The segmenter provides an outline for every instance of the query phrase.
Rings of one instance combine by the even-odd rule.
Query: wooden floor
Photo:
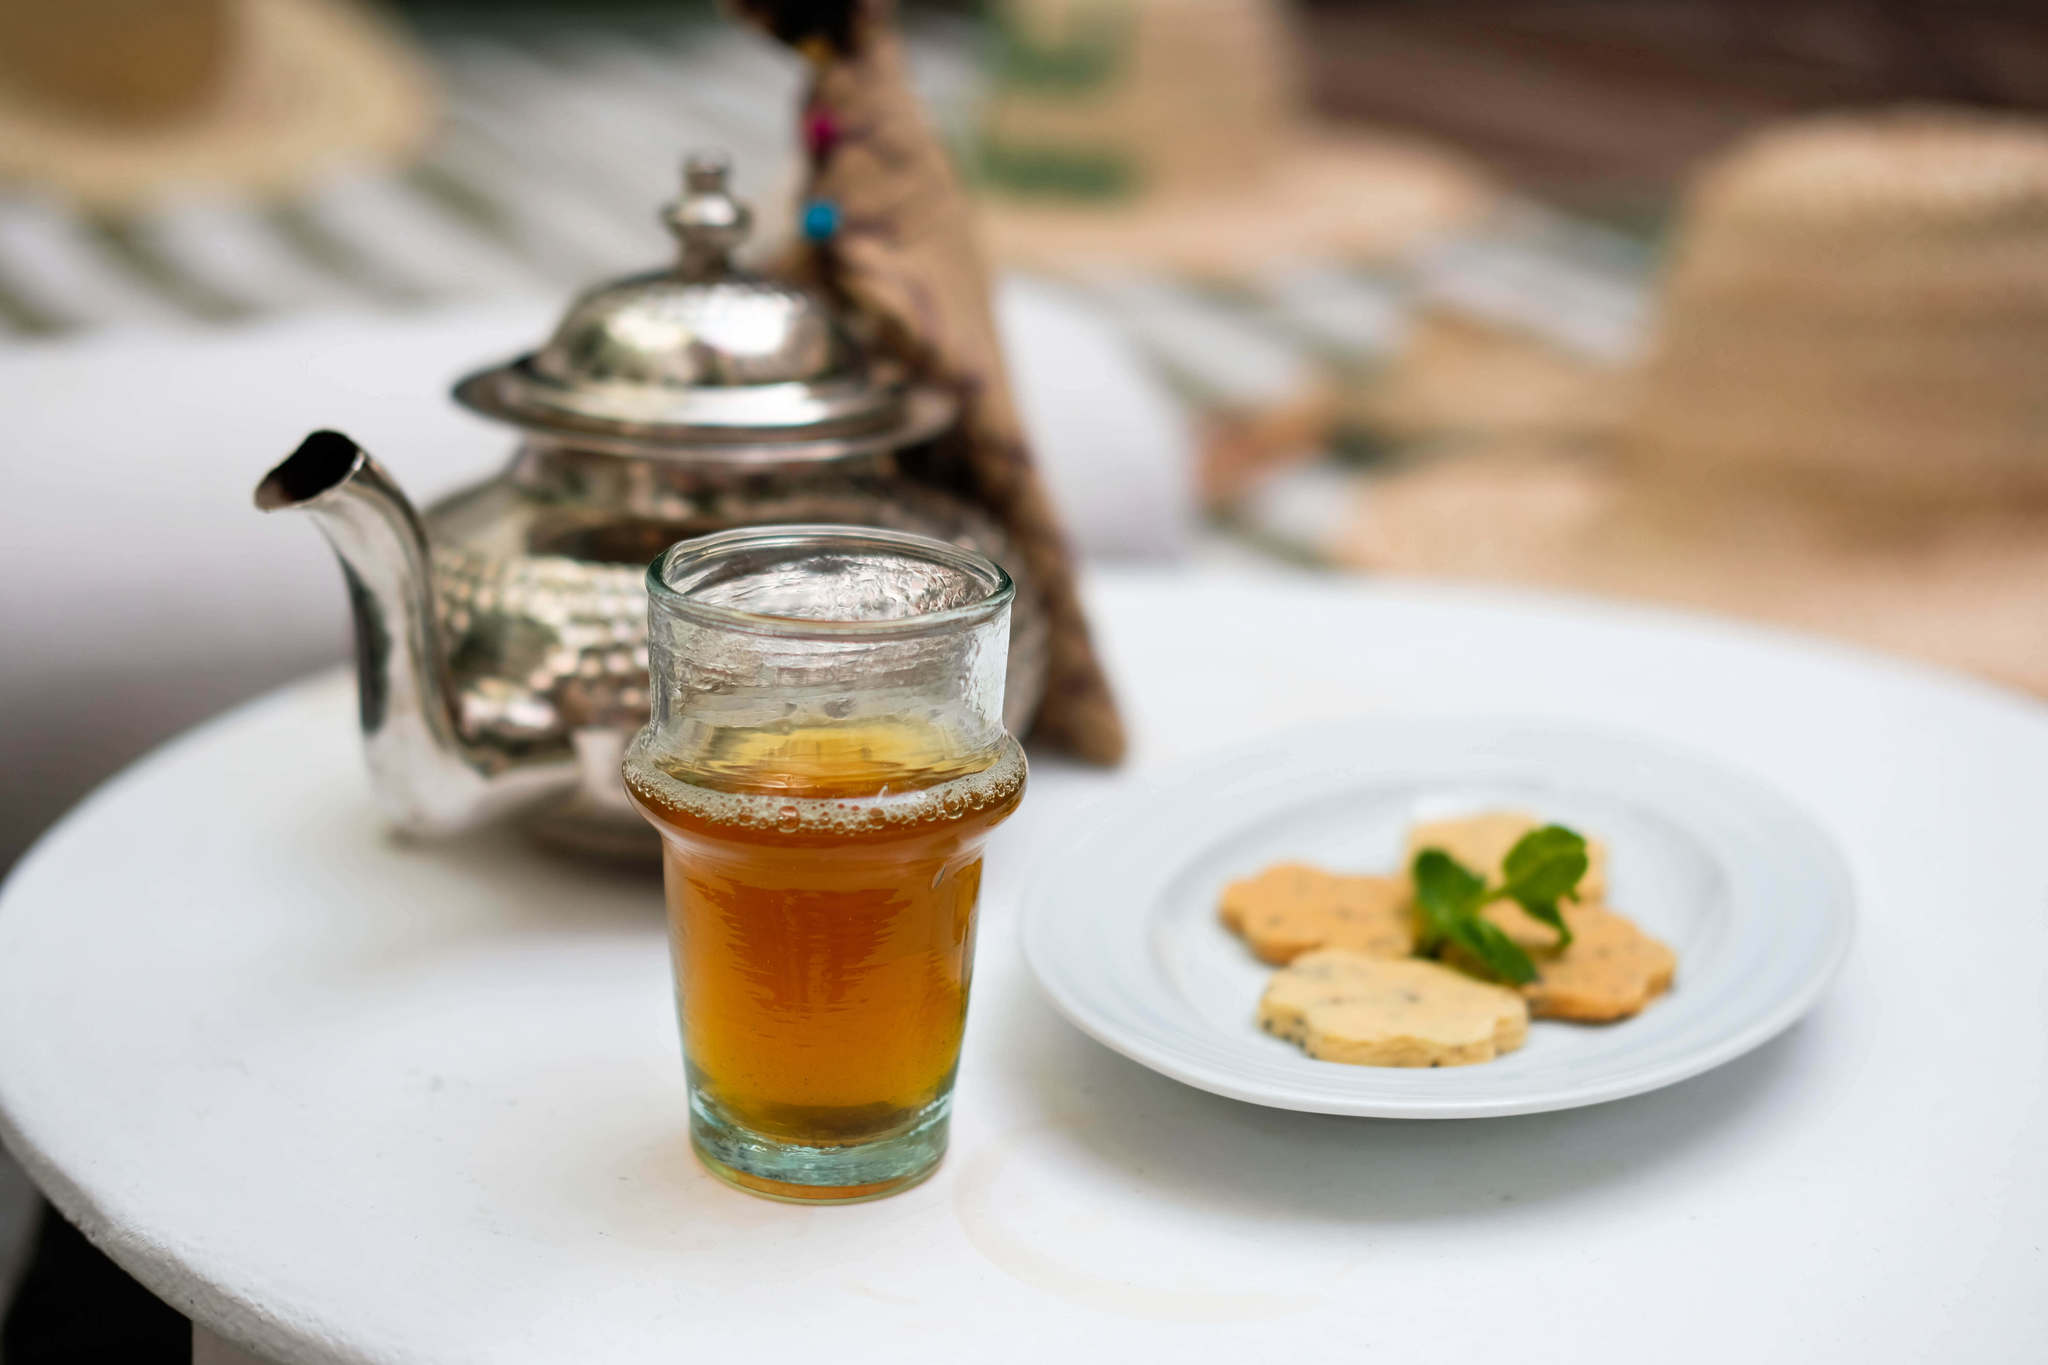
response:
[[[35,1194],[26,1177],[4,1152],[0,1150],[0,1314],[3,1314],[23,1265],[37,1204]]]

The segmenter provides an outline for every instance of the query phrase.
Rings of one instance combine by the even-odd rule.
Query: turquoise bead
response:
[[[805,237],[815,242],[823,242],[835,235],[839,227],[839,211],[837,205],[827,199],[817,199],[809,202],[805,207],[802,218],[802,230]]]

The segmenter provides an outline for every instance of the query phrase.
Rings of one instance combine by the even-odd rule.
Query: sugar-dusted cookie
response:
[[[1522,1045],[1526,1037],[1528,1009],[1516,991],[1474,979],[1439,963],[1411,958],[1387,958],[1341,949],[1307,952],[1273,975],[1260,1005],[1259,1022],[1267,1031],[1300,1044],[1312,1057],[1360,1065],[1415,1067],[1453,1066],[1487,1061]]]
[[[1412,867],[1415,856],[1425,848],[1440,848],[1471,871],[1490,881],[1498,879],[1504,857],[1521,837],[1547,823],[1525,812],[1501,810],[1418,824],[1409,831],[1402,867],[1404,872]],[[1588,868],[1579,885],[1579,899],[1596,902],[1606,894],[1606,849],[1599,840],[1587,839]]]
[[[1342,947],[1380,956],[1405,957],[1413,951],[1414,936],[1405,881],[1392,877],[1339,875],[1308,864],[1282,862],[1254,877],[1230,883],[1222,894],[1218,914],[1227,927],[1243,936],[1260,960],[1285,965],[1301,953],[1320,947]]]
[[[1536,1017],[1600,1023],[1631,1017],[1669,987],[1675,973],[1676,957],[1669,947],[1639,929],[1631,920],[1603,905],[1561,905],[1561,911],[1574,936],[1569,948],[1557,950],[1555,931],[1531,918],[1518,905],[1499,901],[1481,912],[1530,953],[1539,979],[1520,988]]]

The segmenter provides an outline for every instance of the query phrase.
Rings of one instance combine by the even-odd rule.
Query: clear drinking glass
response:
[[[633,800],[662,836],[670,931],[695,1149],[713,1172],[748,1191],[804,1201],[843,1201],[885,1195],[925,1176],[942,1156],[967,1003],[983,842],[1021,800],[1026,761],[1000,722],[1013,585],[1002,569],[976,553],[928,537],[839,526],[785,526],[732,530],[675,545],[649,568],[651,720],[629,749],[623,771]]]

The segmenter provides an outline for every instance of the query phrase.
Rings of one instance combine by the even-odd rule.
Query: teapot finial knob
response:
[[[729,272],[731,252],[746,238],[751,225],[751,213],[746,204],[732,196],[728,187],[731,160],[721,151],[692,152],[684,163],[682,195],[664,209],[663,218],[681,245],[678,274],[685,279],[711,279]]]

